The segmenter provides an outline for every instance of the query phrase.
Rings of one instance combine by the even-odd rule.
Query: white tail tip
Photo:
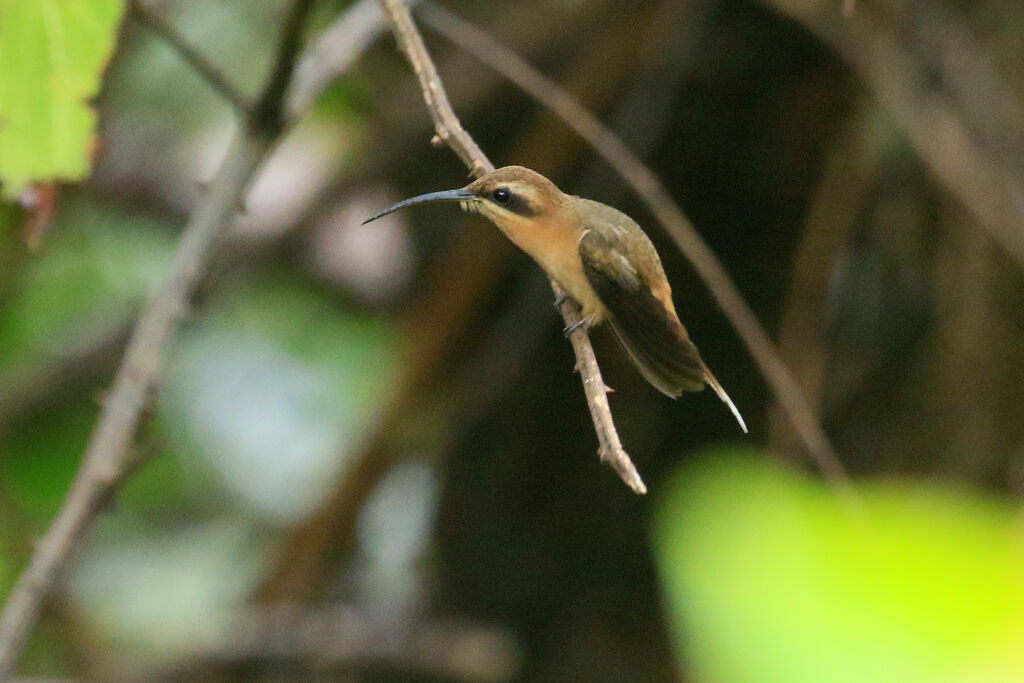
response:
[[[718,381],[706,366],[704,368],[706,382],[708,383],[718,396],[727,406],[735,418],[744,433],[748,433],[748,429],[739,411],[727,393]]]

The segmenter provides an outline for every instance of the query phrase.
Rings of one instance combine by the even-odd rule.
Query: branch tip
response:
[[[849,477],[811,405],[763,327],[748,305],[721,262],[689,221],[658,177],[624,142],[569,93],[541,73],[520,56],[479,28],[434,3],[422,2],[421,16],[430,27],[506,78],[559,118],[609,164],[643,201],[694,268],[723,313],[745,344],[752,358],[819,470],[842,498],[855,497]]]
[[[478,177],[494,170],[493,165],[462,125],[451,106],[439,75],[407,7],[399,0],[379,0],[381,8],[390,19],[398,42],[418,79],[422,95],[435,127],[435,134],[431,141],[439,140],[451,148],[469,169],[472,176]],[[622,449],[606,395],[606,389],[586,330],[582,328],[580,311],[576,303],[566,297],[557,283],[552,282],[557,306],[561,313],[567,329],[575,330],[569,336],[577,361],[575,367],[581,376],[588,407],[592,417],[602,459],[605,453],[612,454],[615,468],[625,483],[640,494],[647,491],[628,456]]]

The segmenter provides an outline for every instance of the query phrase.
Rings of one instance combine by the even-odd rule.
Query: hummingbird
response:
[[[738,409],[703,360],[676,312],[669,283],[656,249],[640,226],[625,213],[602,203],[562,192],[553,182],[537,172],[521,166],[505,166],[483,176],[463,188],[422,194],[397,203],[366,219],[365,224],[405,207],[434,202],[458,202],[463,210],[482,215],[496,225],[508,239],[525,252],[581,307],[581,323],[589,327],[605,322],[643,377],[654,387],[671,398],[709,386],[728,407],[744,432],[748,430]]]

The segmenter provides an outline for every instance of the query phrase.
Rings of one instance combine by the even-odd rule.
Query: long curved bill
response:
[[[379,212],[361,223],[364,225],[388,214],[407,207],[427,203],[451,201],[472,201],[480,199],[477,196],[465,189],[455,189],[424,194],[407,199],[397,203]]]

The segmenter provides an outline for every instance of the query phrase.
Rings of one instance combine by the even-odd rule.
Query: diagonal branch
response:
[[[978,60],[967,42],[956,42],[956,50],[950,49],[961,75],[932,60],[918,59],[903,46],[903,32],[925,31],[936,19],[934,13],[915,10],[920,3],[909,3],[909,27],[904,28],[860,8],[848,17],[838,16],[830,2],[819,0],[762,0],[763,4],[799,23],[832,49],[850,66],[881,104],[903,128],[920,158],[936,177],[978,220],[978,225],[1020,265],[1024,266],[1024,166],[1012,151],[1022,147],[1020,122],[1001,132],[1005,136],[997,150],[978,141],[970,120],[965,120],[951,103],[948,92],[930,86],[938,72],[944,82],[955,84],[965,78],[971,80],[973,102],[968,111],[982,110],[988,120],[1003,120],[1006,108],[1016,108],[995,72],[986,68],[970,70],[969,64]],[[999,160],[1008,158],[1012,162],[1006,167]]]
[[[437,143],[449,146],[471,171],[474,177],[492,171],[494,166],[463,127],[452,109],[435,66],[411,17],[409,10],[401,0],[380,0],[381,6],[392,22],[396,38],[418,78],[425,102],[435,126]],[[575,303],[563,295],[556,284],[552,282],[559,308],[567,327],[575,330],[570,336],[588,405],[595,427],[601,460],[613,467],[625,483],[638,494],[646,493],[646,487],[620,442],[607,399],[608,388],[603,381],[597,361],[584,326],[579,325],[580,313]]]
[[[224,74],[221,70],[187,41],[167,19],[157,13],[143,0],[129,0],[127,7],[128,16],[149,29],[171,47],[211,88],[228,102],[238,113],[243,114],[251,108],[249,98],[240,91]]]
[[[450,103],[435,66],[412,19],[408,7],[400,0],[380,0],[381,6],[391,20],[399,47],[405,54],[418,79],[426,106],[433,121],[437,137],[437,144],[447,145],[469,168],[475,178],[494,170],[494,166],[461,124]]]
[[[560,86],[541,74],[524,60],[481,30],[434,4],[423,3],[422,17],[428,25],[503,75],[559,117],[613,167],[647,205],[693,266],[745,344],[797,433],[824,475],[852,502],[854,496],[848,476],[812,408],[764,329],[746,303],[721,263],[680,209],[656,175],[610,130]]]
[[[167,279],[155,290],[143,308],[86,449],[83,462],[52,525],[38,543],[28,565],[18,579],[0,613],[0,681],[11,678],[43,604],[63,570],[89,530],[103,506],[131,476],[137,461],[127,456],[149,398],[157,386],[162,356],[197,286],[205,274],[220,236],[225,232],[252,179],[284,130],[286,105],[296,101],[311,104],[328,81],[316,78],[305,90],[288,92],[301,43],[300,35],[313,0],[295,0],[288,14],[273,69],[256,103],[245,109],[243,123],[233,140],[210,187],[188,220]],[[216,90],[230,100],[235,89],[200,65],[208,63],[205,59],[187,57],[191,48],[168,26],[164,37]],[[364,8],[370,0],[362,0],[353,7]],[[346,52],[343,57],[351,63],[353,55]],[[289,107],[296,117],[303,110]],[[377,24],[363,24],[374,31]]]
[[[354,62],[389,26],[376,0],[359,0],[347,8],[343,16],[325,29],[311,46],[306,49],[297,65],[286,103],[286,114],[289,120],[294,120],[310,109],[318,96],[336,79],[349,70]],[[417,0],[410,0],[410,5],[414,5]]]
[[[295,0],[286,19],[270,74],[258,98],[249,112],[248,126],[250,130],[261,131],[265,136],[278,137],[284,132],[286,99],[296,68],[302,43],[302,30],[315,0]]]
[[[233,214],[253,174],[269,149],[271,142],[263,137],[238,133],[235,138],[206,196],[186,226],[169,278],[148,301],[132,335],[111,389],[90,439],[80,468],[54,522],[38,544],[28,565],[9,596],[0,619],[0,681],[11,675],[43,601],[102,506],[115,489],[125,462],[125,455],[136,432],[150,393],[154,388],[164,346],[185,311],[191,294],[205,269],[213,243]]]

